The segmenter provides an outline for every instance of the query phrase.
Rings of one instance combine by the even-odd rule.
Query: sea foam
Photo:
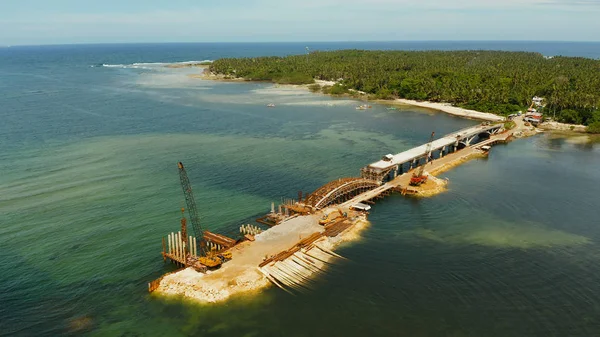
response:
[[[104,63],[97,65],[92,65],[92,67],[118,68],[127,69],[153,69],[170,65],[187,65],[201,63],[212,63],[212,60],[204,60],[200,61],[193,61],[171,62],[143,62],[127,64],[108,64]]]

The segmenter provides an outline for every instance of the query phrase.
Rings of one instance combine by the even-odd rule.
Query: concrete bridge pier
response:
[[[460,143],[461,143],[466,147],[470,146],[471,142],[478,136],[474,135],[470,137],[468,137],[461,139]]]
[[[393,171],[393,178],[391,179],[395,179],[398,175],[399,169],[400,166],[398,165],[396,166],[395,167]]]

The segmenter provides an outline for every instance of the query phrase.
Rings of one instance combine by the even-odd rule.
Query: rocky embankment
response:
[[[567,132],[574,132],[583,133],[587,132],[587,127],[583,125],[571,124],[561,123],[553,121],[549,121],[551,122],[547,122],[541,123],[538,127],[539,129],[546,130],[558,131]]]

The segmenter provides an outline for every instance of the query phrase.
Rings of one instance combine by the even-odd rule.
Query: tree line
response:
[[[372,98],[383,99],[401,98],[451,103],[457,106],[505,115],[528,108],[533,96],[544,97],[546,106],[542,109],[546,115],[562,122],[589,125],[600,128],[600,60],[577,57],[559,57],[547,58],[538,53],[494,51],[384,51],[340,50],[282,57],[236,58],[219,59],[211,64],[209,71],[254,81],[270,81],[278,83],[303,84],[314,83],[314,79],[333,81],[340,83],[333,88],[325,88],[330,93],[339,94],[351,91],[363,91]]]

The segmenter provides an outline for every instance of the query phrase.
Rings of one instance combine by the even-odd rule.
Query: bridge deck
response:
[[[450,165],[452,164],[468,158],[475,153],[481,153],[481,147],[485,145],[491,145],[498,142],[505,142],[512,136],[513,132],[508,132],[498,135],[493,135],[490,139],[480,143],[475,144],[457,152],[451,153],[444,157],[432,161],[427,164],[426,171],[434,171],[438,170],[446,165]],[[409,186],[410,179],[412,176],[412,172],[406,172],[406,173],[399,175],[395,179],[369,191],[365,192],[346,202],[342,203],[339,207],[349,207],[354,204],[375,198],[376,197],[391,189],[407,187]]]
[[[473,136],[499,127],[498,125],[479,125],[460,130],[433,141],[432,146],[432,150],[438,149],[455,144],[458,139],[468,138]],[[377,170],[385,170],[397,165],[411,161],[418,158],[426,156],[427,144],[422,145],[395,155],[391,161],[381,160],[371,164],[367,167]]]

